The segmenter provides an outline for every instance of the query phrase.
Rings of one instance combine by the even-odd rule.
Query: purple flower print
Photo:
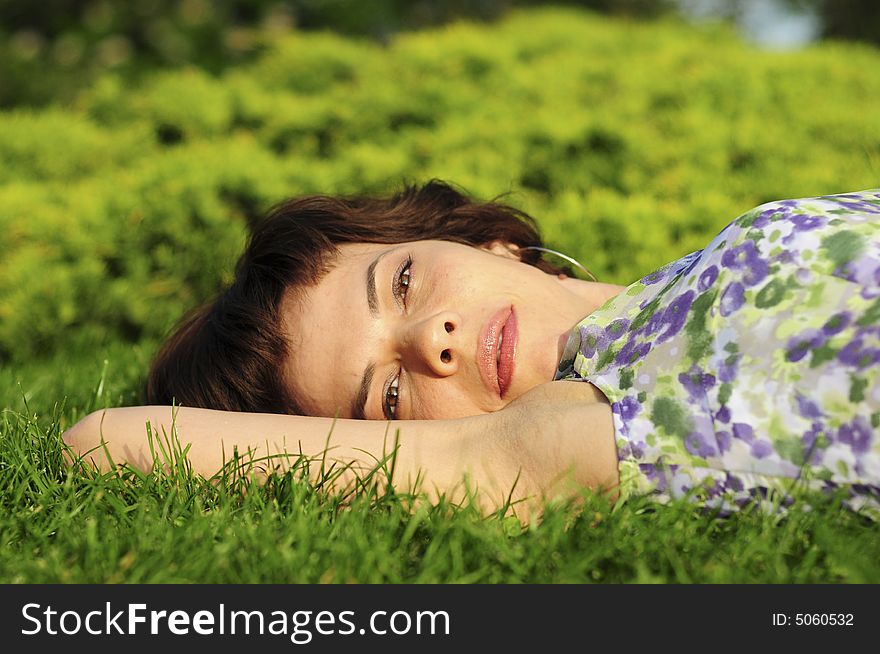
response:
[[[732,426],[733,436],[738,439],[748,443],[752,443],[754,439],[754,431],[752,427],[745,423],[733,423]]]
[[[861,198],[857,201],[853,202],[840,202],[840,204],[854,213],[865,212],[865,213],[880,214],[880,206],[863,200]]]
[[[630,324],[630,320],[623,318],[619,318],[610,323],[605,330],[606,335],[611,343],[612,342],[617,340],[626,333],[626,331]]]
[[[731,417],[729,408],[724,404],[715,414],[714,419],[719,422],[726,424],[729,423]]]
[[[641,359],[648,354],[652,347],[651,343],[636,343],[634,336],[624,345],[618,353],[615,362],[619,365],[630,365]]]
[[[787,264],[792,263],[795,259],[794,255],[790,250],[785,250],[774,256],[771,260],[778,263]]]
[[[647,286],[655,284],[661,281],[665,276],[666,271],[665,266],[664,268],[651,273],[642,278],[639,282]]]
[[[740,270],[748,266],[750,262],[756,258],[759,258],[756,245],[754,241],[750,239],[746,239],[742,244],[730,248],[722,254],[721,262],[722,266],[736,270]]]
[[[744,294],[744,286],[738,282],[731,282],[725,289],[722,294],[720,302],[720,312],[723,317],[727,317],[742,307],[745,301]]]
[[[709,499],[721,496],[724,492],[725,488],[722,482],[718,480],[714,480],[710,486],[704,489],[705,497]]]
[[[701,293],[705,291],[714,284],[718,276],[718,266],[712,265],[702,272],[698,280],[698,289]]]
[[[796,362],[802,359],[808,351],[822,346],[827,340],[825,335],[822,331],[815,329],[809,328],[804,330],[800,333],[789,339],[786,348],[786,359],[791,362]]]
[[[822,456],[822,451],[818,448],[817,441],[818,436],[824,432],[824,427],[822,423],[818,421],[814,421],[810,429],[803,434],[801,440],[805,449],[805,456],[810,463],[817,464],[821,462]]]
[[[868,484],[852,484],[851,489],[854,493],[850,496],[863,495],[871,495],[876,498],[880,498],[880,486]]]
[[[678,273],[682,278],[686,278],[687,276],[700,261],[700,255],[702,254],[702,250],[691,253],[678,262],[685,265]]]
[[[645,453],[644,449],[645,443],[636,441],[633,441],[629,443],[631,453],[631,456],[637,459],[642,459]]]
[[[841,349],[838,355],[838,359],[845,364],[859,369],[863,369],[874,364],[880,363],[880,348],[865,347],[861,337],[869,330],[863,330],[849,343]]]
[[[789,219],[794,225],[795,231],[800,232],[808,231],[820,228],[827,224],[827,218],[823,216],[792,215]]]
[[[759,459],[763,458],[771,454],[773,451],[771,444],[763,440],[753,441],[750,452],[752,456]]]
[[[862,350],[862,358],[860,362],[864,368],[875,364],[880,363],[880,348],[874,347],[867,347]]]
[[[852,314],[848,311],[842,311],[831,316],[822,327],[822,333],[826,336],[831,336],[840,332],[848,326],[852,320]]]
[[[779,220],[785,217],[790,213],[790,209],[781,207],[774,207],[763,210],[758,216],[754,218],[750,224],[756,228],[763,228],[772,222]],[[751,213],[747,215],[750,217],[755,213]]]
[[[715,446],[707,441],[701,433],[694,431],[689,434],[685,439],[684,444],[687,451],[697,456],[704,457],[715,456],[717,453]]]
[[[753,222],[752,226],[756,228],[763,228],[767,226],[770,222],[770,218],[775,215],[779,211],[776,209],[764,210]]]
[[[630,422],[641,410],[641,405],[635,397],[630,396],[626,396],[621,400],[612,404],[612,412],[620,415],[624,422]]]
[[[657,333],[663,325],[665,309],[660,309],[652,315],[641,329],[636,332],[646,336],[650,336]]]
[[[853,366],[859,366],[862,342],[860,339],[854,339],[841,349],[838,355],[838,359],[845,364]]]
[[[654,464],[639,464],[640,469],[647,479],[651,482],[658,493],[662,493],[668,491],[668,482],[667,473],[669,478],[674,477],[679,465],[672,465],[664,466],[661,468]]]
[[[769,272],[769,266],[766,260],[761,259],[757,259],[743,277],[743,280],[747,286],[754,286],[758,284],[766,278]]]
[[[602,327],[595,325],[590,325],[579,328],[580,341],[580,349],[581,353],[585,358],[589,359],[594,357],[597,351],[603,350],[607,347],[609,342],[605,331]]]
[[[845,264],[843,268],[844,278],[850,281],[866,286],[873,286],[880,285],[880,261],[870,256],[862,256],[855,260]]]
[[[666,328],[658,337],[656,342],[661,343],[675,336],[683,327],[687,319],[688,312],[693,302],[695,294],[693,290],[688,290],[669,304],[664,312],[663,319],[663,323]]]
[[[742,357],[741,353],[725,359],[719,366],[718,369],[718,375],[719,379],[722,383],[731,382],[736,378],[737,372],[738,364]]]
[[[722,266],[735,270],[746,270],[742,281],[748,286],[753,286],[759,283],[767,276],[769,269],[768,262],[761,258],[754,240],[746,239],[743,243],[724,252],[721,260]]]
[[[644,455],[644,443],[632,441],[627,441],[622,445],[618,445],[618,459],[621,460],[631,459],[640,460]]]
[[[728,472],[726,475],[726,484],[729,489],[735,492],[743,491],[744,486],[740,478]]]
[[[700,399],[705,397],[707,391],[715,385],[716,381],[715,376],[709,373],[704,373],[695,363],[687,373],[679,373],[678,380],[684,387],[692,399]]]
[[[730,450],[732,440],[729,431],[717,431],[715,434],[716,441],[718,445],[719,450],[722,454]]]
[[[807,268],[798,268],[795,274],[795,279],[802,285],[806,285],[810,284],[813,278],[813,272]]]
[[[850,445],[852,450],[856,454],[864,454],[868,452],[873,438],[872,430],[869,421],[862,416],[856,416],[855,420],[841,426],[838,431],[837,441]]]
[[[799,414],[806,418],[819,418],[824,417],[825,414],[821,411],[817,404],[799,393],[796,393],[796,401]]]

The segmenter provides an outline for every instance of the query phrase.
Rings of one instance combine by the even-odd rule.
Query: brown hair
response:
[[[281,304],[288,290],[313,286],[330,270],[341,243],[372,243],[391,244],[428,239],[449,241],[480,247],[497,241],[522,247],[543,245],[534,220],[526,213],[496,201],[476,202],[443,181],[432,180],[421,186],[406,185],[402,191],[389,198],[311,196],[285,201],[271,209],[265,219],[254,228],[246,248],[236,266],[234,283],[214,300],[190,312],[180,321],[153,361],[144,393],[146,404],[178,405],[236,411],[301,414],[296,398],[284,384],[282,371],[291,352],[281,332]],[[536,250],[521,252],[521,260],[549,273],[572,272],[544,262]]]

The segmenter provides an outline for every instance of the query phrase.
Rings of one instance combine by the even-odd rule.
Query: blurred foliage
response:
[[[710,15],[736,20],[751,6],[764,2],[786,8],[798,15],[804,13],[815,15],[820,27],[820,38],[829,39],[852,40],[873,43],[880,43],[880,3],[875,0],[724,0],[720,1],[706,0],[680,0],[688,5],[697,8],[710,8]]]
[[[115,70],[135,81],[145,72],[160,66],[171,67],[188,63],[216,73],[257,53],[274,32],[287,30],[291,17],[283,4],[264,0],[69,0],[0,0],[0,106],[36,105],[55,100],[65,101],[105,70]]]
[[[52,102],[66,102],[106,70],[115,71],[135,83],[157,67],[172,68],[190,64],[215,74],[256,57],[292,27],[302,30],[329,30],[352,36],[369,37],[385,44],[395,33],[445,24],[458,19],[495,21],[512,8],[549,4],[542,0],[44,0],[0,0],[0,107],[37,106]],[[796,7],[809,7],[821,17],[825,37],[880,42],[880,4],[872,0],[780,0]],[[556,0],[551,4],[574,6],[613,15],[648,19],[677,12],[682,0]],[[718,13],[734,20],[746,0],[711,3]]]
[[[875,0],[800,0],[817,6],[822,25],[822,37],[864,41],[876,43],[880,43],[880,4]]]
[[[484,200],[512,190],[504,200],[536,215],[550,244],[582,260],[600,279],[625,284],[704,244],[736,215],[764,201],[880,186],[880,112],[868,110],[880,100],[880,52],[870,47],[829,42],[794,53],[759,52],[746,47],[727,26],[695,28],[671,18],[653,24],[616,20],[572,9],[514,11],[494,26],[460,22],[433,31],[400,34],[386,44],[325,33],[290,32],[276,36],[260,55],[216,73],[193,67],[147,73],[136,86],[121,72],[105,72],[67,108],[15,109],[0,113],[0,228],[5,238],[0,263],[0,363],[114,342],[157,343],[185,310],[205,300],[229,282],[250,225],[271,205],[284,197],[310,193],[390,193],[404,180],[448,179]]]
[[[275,37],[293,26],[303,30],[328,30],[385,41],[398,31],[439,25],[460,18],[495,20],[513,6],[545,4],[534,0],[219,0],[0,0],[0,107],[35,106],[54,101],[65,102],[103,72],[112,69],[136,83],[145,73],[159,67],[170,68],[190,64],[215,74],[255,56],[271,44]],[[611,13],[652,17],[670,9],[673,0],[557,0],[557,4],[577,5]]]

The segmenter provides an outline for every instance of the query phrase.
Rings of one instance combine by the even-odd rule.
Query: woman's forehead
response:
[[[296,289],[287,294],[281,307],[283,332],[289,347],[289,354],[286,368],[286,382],[291,385],[295,395],[305,410],[311,413],[334,414],[338,407],[346,408],[352,388],[356,388],[364,365],[364,344],[372,336],[366,294],[366,269],[378,254],[394,246],[379,244],[346,244],[339,247],[339,255],[331,262],[329,271],[313,286]]]

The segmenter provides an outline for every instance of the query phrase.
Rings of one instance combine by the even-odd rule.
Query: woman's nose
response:
[[[442,312],[415,321],[409,326],[405,340],[404,358],[413,357],[412,365],[427,366],[433,373],[442,376],[448,376],[457,371],[462,355],[460,348],[460,317],[452,312]]]

